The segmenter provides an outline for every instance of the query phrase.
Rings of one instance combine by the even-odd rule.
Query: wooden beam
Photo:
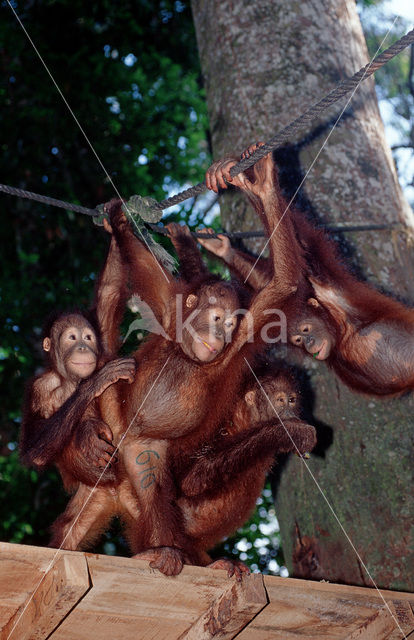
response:
[[[386,597],[387,602],[393,612],[398,620],[399,626],[389,637],[387,640],[402,640],[401,629],[407,638],[414,639],[414,594],[411,595],[411,602],[407,600],[400,600],[395,597],[391,600]],[[401,594],[404,595],[410,595],[410,594]]]
[[[404,636],[414,640],[414,594],[386,591],[351,586],[259,575],[245,577],[241,584],[227,577],[226,571],[187,566],[179,576],[169,578],[152,569],[142,560],[65,551],[0,542],[0,640],[99,640],[103,638],[159,640],[229,640],[237,635],[237,640],[302,640],[306,638],[340,640],[401,640]],[[385,605],[384,600],[395,615],[396,620]]]
[[[348,636],[347,636],[346,640],[387,640],[393,631],[398,628],[395,621],[388,608],[384,605],[384,607],[378,610],[370,617],[363,621],[360,627]]]
[[[271,576],[264,576],[264,581],[269,597],[269,604],[237,635],[237,640],[270,640],[278,640],[312,638],[335,640],[383,640],[402,640],[403,634],[398,628],[396,621],[407,636],[412,628],[412,617],[410,613],[414,608],[414,594],[382,591],[360,587]],[[392,613],[396,613],[396,619],[392,617]],[[392,611],[385,605],[384,599]]]
[[[44,575],[35,590],[17,610],[2,630],[1,635],[1,640],[44,640],[59,624],[90,588],[90,583],[87,564],[84,556],[76,555],[61,554],[56,561]]]
[[[242,582],[232,581],[210,606],[198,619],[189,630],[180,636],[179,640],[230,640],[251,621],[253,617],[267,605],[268,599],[262,574],[253,574],[249,576],[243,576]]]

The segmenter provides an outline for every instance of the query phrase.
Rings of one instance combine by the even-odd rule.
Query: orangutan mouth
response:
[[[212,353],[216,353],[218,351],[215,349],[205,341],[200,338],[199,337],[200,342]]]

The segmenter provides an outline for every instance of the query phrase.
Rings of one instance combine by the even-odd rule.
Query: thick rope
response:
[[[307,127],[310,123],[318,118],[323,111],[357,87],[359,83],[368,78],[387,62],[398,54],[408,46],[414,42],[414,28],[371,62],[366,65],[357,72],[353,76],[342,81],[325,97],[311,107],[262,146],[256,149],[249,157],[240,161],[230,169],[230,174],[234,176],[250,167],[270,152],[280,146],[295,134]],[[206,188],[205,183],[198,184],[176,195],[162,201],[158,205],[162,210],[202,193]]]
[[[414,42],[414,28],[376,58],[362,68],[351,77],[344,80],[324,98],[314,105],[263,145],[257,148],[249,157],[240,161],[230,169],[230,174],[234,176],[252,166],[259,160],[279,146],[299,131],[305,128],[330,106],[358,86],[358,84],[370,76],[392,58],[399,54],[405,48]],[[38,202],[95,217],[103,215],[98,209],[91,209],[6,185],[0,184],[0,191],[12,195],[33,200]],[[152,208],[160,210],[167,208],[204,192],[206,186],[204,182],[196,185],[160,202],[152,201]],[[394,228],[396,225],[360,225],[349,227],[326,227],[332,231],[348,231],[377,230]],[[237,232],[223,234],[231,238],[246,238],[263,237],[265,232],[259,231]],[[164,235],[168,235],[167,231],[156,225],[148,224],[147,226],[153,230]],[[193,237],[217,237],[216,234],[193,232]]]
[[[7,194],[36,201],[45,204],[95,217],[102,214],[96,209],[90,209],[82,206],[45,196],[6,185],[0,184],[0,191],[1,191]]]
[[[28,199],[67,210],[91,216],[96,218],[102,215],[101,211],[97,209],[92,209],[46,196],[6,185],[0,184],[0,192],[19,197]],[[351,225],[346,224],[338,226],[327,225],[322,227],[332,232],[347,232],[387,230],[398,228],[401,224],[397,223],[390,223],[388,224],[373,224]],[[224,235],[235,240],[239,239],[258,238],[267,237],[263,230],[240,232],[222,232],[212,233],[203,231],[191,232],[193,237],[198,238],[216,238],[220,235]],[[168,231],[165,226],[149,223],[144,224],[152,231],[165,236],[169,235]]]

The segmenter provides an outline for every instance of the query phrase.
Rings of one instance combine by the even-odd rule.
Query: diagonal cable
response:
[[[120,194],[117,188],[96,151],[79,121],[69,104],[41,55],[36,46],[15,10],[10,1],[11,0],[6,0],[16,19],[29,41],[47,73],[66,106],[73,118],[102,169],[120,200],[121,200],[127,209],[127,206]],[[154,259],[167,281],[170,280],[155,257],[148,243],[143,235],[141,230],[134,220],[131,214],[128,219],[132,219],[134,224],[144,243]],[[80,212],[84,213],[87,211],[82,211]]]
[[[122,436],[115,450],[94,486],[91,490],[90,493],[65,536],[60,546],[56,551],[52,559],[46,569],[42,577],[34,589],[31,595],[14,624],[8,636],[5,640],[9,640],[15,628],[38,590],[61,550],[66,539],[70,534],[73,528],[83,512],[101,480],[105,472],[110,465],[120,446],[125,438],[137,416],[154,387],[162,372],[166,366],[171,356],[169,356],[162,367],[157,376],[136,412],[124,434]]]
[[[359,561],[382,600],[388,611],[394,620],[402,634],[402,638],[407,639],[401,627],[397,618],[386,601],[375,581],[349,536],[341,522],[327,497],[317,480],[305,458],[301,454],[290,433],[283,422],[271,400],[265,390],[259,379],[256,375],[250,364],[246,358],[244,358],[246,363],[260,388],[283,428],[284,428],[294,447],[301,460],[323,498],[349,544],[356,555]]]
[[[287,212],[290,210],[290,207],[299,191],[304,183],[327,143],[342,117],[347,107],[361,83],[367,76],[362,75],[359,79],[358,84],[354,86],[352,92],[328,134],[322,144],[320,148],[299,184],[272,232],[266,241],[261,251],[257,257],[248,274],[244,281],[245,284],[266,249],[274,234],[277,230]],[[397,15],[378,48],[377,53],[388,36],[398,17]],[[371,62],[363,68],[368,73],[370,66],[374,64],[375,60],[375,54]],[[259,147],[258,150],[263,151],[267,144]],[[257,150],[248,158],[251,159],[255,154]],[[414,34],[414,30],[410,33]],[[263,154],[262,157],[267,154]]]
[[[319,117],[321,113],[350,92],[356,90],[362,81],[369,77],[390,60],[414,42],[414,28],[398,40],[386,50],[362,68],[351,77],[343,80],[327,95],[308,109],[301,115],[254,152],[250,157],[239,161],[236,165],[231,168],[230,173],[233,177],[249,168],[266,155],[284,143],[294,135],[307,127]],[[207,188],[204,181],[188,189],[159,203],[159,208],[164,209],[200,194]],[[377,53],[382,45],[378,48]]]

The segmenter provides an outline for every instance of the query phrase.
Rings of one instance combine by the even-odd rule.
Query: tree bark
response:
[[[414,590],[414,562],[409,540],[413,522],[412,457],[413,397],[381,400],[357,395],[345,387],[323,363],[302,359],[312,391],[314,423],[319,424],[319,454],[312,455],[307,468],[296,456],[288,460],[275,481],[276,505],[286,563],[291,574],[299,577],[322,578],[338,582],[405,590]],[[222,0],[218,2],[191,0],[207,97],[214,158],[238,152],[254,141],[268,139],[336,86],[341,79],[354,73],[369,60],[355,4],[350,0],[323,0],[317,3],[282,0]],[[339,102],[310,129],[276,154],[287,193],[292,196],[309,169],[309,173],[297,199],[297,205],[323,224],[356,223],[400,223],[399,230],[357,232],[338,235],[348,261],[359,274],[380,289],[413,305],[414,289],[412,244],[414,216],[400,189],[378,109],[373,80],[364,80],[335,127],[346,101]],[[229,199],[222,207],[223,226],[229,230],[258,229],[258,220],[239,199]]]

